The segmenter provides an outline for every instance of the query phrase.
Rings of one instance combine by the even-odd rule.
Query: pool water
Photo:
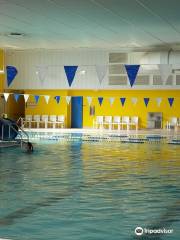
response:
[[[0,150],[0,238],[7,238],[15,240],[52,240],[56,239],[69,240],[104,240],[161,239],[180,240],[180,234],[180,158],[180,149],[178,145],[158,144],[132,144],[97,142],[91,143],[78,141],[74,142],[62,142],[54,143],[48,142],[37,142],[34,146],[34,154],[28,154],[16,148]],[[173,234],[160,234],[137,237],[134,232],[136,226],[152,229],[173,229]]]

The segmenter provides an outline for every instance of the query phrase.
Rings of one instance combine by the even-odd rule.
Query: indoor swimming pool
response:
[[[161,144],[137,144],[109,142],[57,141],[44,140],[35,142],[33,154],[28,154],[16,148],[6,149],[0,149],[0,237],[15,240],[52,240],[56,239],[69,240],[126,240],[139,239],[178,240],[180,235],[180,226],[179,222],[180,216],[180,158],[180,149],[178,145]],[[138,238],[134,232],[136,227],[140,227],[148,229],[161,229],[172,230],[172,233],[162,234],[144,234]]]

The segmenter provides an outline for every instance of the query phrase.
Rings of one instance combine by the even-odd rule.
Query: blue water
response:
[[[0,238],[7,238],[15,240],[52,240],[56,239],[69,240],[118,240],[145,239],[180,240],[180,234],[180,158],[180,150],[179,146],[164,144],[127,144],[98,142],[92,143],[78,142],[58,143],[38,142],[34,145],[35,150],[33,154],[28,154],[18,149],[0,149]],[[144,228],[160,228],[173,229],[173,234],[154,235],[147,235],[143,237],[136,237],[134,230],[137,226]]]

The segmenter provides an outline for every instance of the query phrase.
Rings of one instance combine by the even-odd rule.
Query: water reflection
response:
[[[64,214],[68,214],[74,221],[71,227],[79,230],[86,238],[101,229],[101,236],[92,238],[93,239],[109,239],[110,235],[107,229],[111,228],[111,239],[130,239],[136,239],[134,232],[135,227],[141,225],[148,228],[159,227],[168,227],[173,225],[179,220],[180,204],[178,199],[180,193],[179,188],[180,176],[179,171],[180,163],[179,158],[180,154],[180,150],[178,146],[171,146],[164,144],[126,144],[96,143],[92,144],[77,142],[49,145],[37,145],[35,153],[31,155],[26,155],[21,153],[17,153],[13,150],[1,152],[0,167],[0,234],[2,229],[8,233],[8,226],[12,226],[13,231],[17,231],[18,223],[22,223],[22,219],[26,219],[27,224],[31,224],[28,219],[32,218],[36,222],[36,215],[43,216],[44,209],[48,209],[55,208],[56,217],[50,212],[46,220],[57,221]],[[108,220],[108,228],[103,227]],[[124,232],[119,235],[119,231],[124,229]],[[62,206],[66,205],[66,213]],[[163,239],[161,235],[155,239]],[[41,239],[48,239],[46,235]],[[69,221],[68,218],[62,221]]]

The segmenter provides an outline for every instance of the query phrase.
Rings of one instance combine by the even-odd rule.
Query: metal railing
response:
[[[12,124],[14,125],[8,124],[4,124],[2,123],[1,129],[0,140],[3,141],[9,141],[7,140],[14,142],[15,140],[18,144],[20,139],[20,145],[22,149],[23,142],[29,142],[29,135],[19,126],[15,123]],[[12,139],[11,135],[11,131],[13,131],[18,135],[14,138],[16,139]],[[8,137],[5,137],[4,134],[5,127],[7,128],[8,126]],[[25,136],[25,140],[23,136],[23,134]],[[17,127],[16,128],[14,127],[13,126],[13,125]],[[20,138],[18,140],[17,136],[18,137]]]

